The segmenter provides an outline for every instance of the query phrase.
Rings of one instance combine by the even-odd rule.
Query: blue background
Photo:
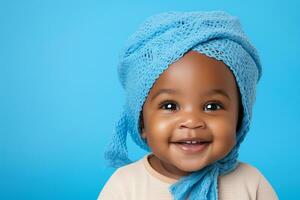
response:
[[[117,57],[126,40],[147,17],[158,12],[174,10],[188,11],[197,10],[224,10],[239,17],[246,32],[260,54],[263,67],[263,76],[257,88],[257,98],[253,113],[253,122],[250,131],[240,149],[240,159],[257,167],[271,183],[281,199],[300,199],[299,188],[300,170],[299,147],[300,131],[299,127],[300,97],[299,70],[300,22],[299,1],[250,0],[246,1],[223,0],[147,1],[116,1],[112,0],[107,3],[99,0],[71,1],[52,0],[46,1],[7,1],[1,0],[0,9],[0,199],[96,199],[103,186],[114,170],[104,166],[103,151],[105,146],[109,141],[113,126],[124,102],[124,94],[117,78]],[[132,159],[138,159],[146,153],[137,147],[129,140],[129,151]]]

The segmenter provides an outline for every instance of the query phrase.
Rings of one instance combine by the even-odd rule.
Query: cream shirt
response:
[[[98,197],[98,200],[171,200],[172,196],[169,190],[170,185],[174,183],[178,180],[167,177],[159,173],[153,169],[148,160],[148,157],[152,154],[148,154],[141,159],[128,165],[118,168],[108,180]],[[274,200],[279,199],[272,187],[263,175],[254,167],[248,164],[239,161],[237,169],[227,174],[219,176],[218,183],[219,200]]]

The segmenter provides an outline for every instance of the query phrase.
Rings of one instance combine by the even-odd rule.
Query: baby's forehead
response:
[[[199,53],[198,52],[190,51],[177,61],[171,64],[159,77],[154,84],[154,87],[165,88],[178,88],[187,89],[192,88],[199,89],[203,88],[212,89],[236,87],[236,84],[234,75],[231,71],[223,62]]]

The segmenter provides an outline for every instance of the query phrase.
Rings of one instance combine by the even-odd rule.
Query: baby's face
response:
[[[155,157],[157,165],[157,169],[173,175],[173,177],[179,177],[200,169],[226,156],[234,146],[236,141],[236,129],[238,120],[239,104],[238,89],[233,75],[229,69],[224,63],[194,51],[191,51],[186,54],[178,61],[170,65],[168,69],[164,71],[152,87],[143,107],[142,137],[146,139]]]

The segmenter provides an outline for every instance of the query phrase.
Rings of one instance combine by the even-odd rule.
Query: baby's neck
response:
[[[174,166],[169,164],[162,161],[153,154],[151,154],[148,159],[149,163],[154,170],[163,175],[173,179],[179,179],[183,176],[185,176],[189,174],[190,173],[186,172],[180,170]]]

